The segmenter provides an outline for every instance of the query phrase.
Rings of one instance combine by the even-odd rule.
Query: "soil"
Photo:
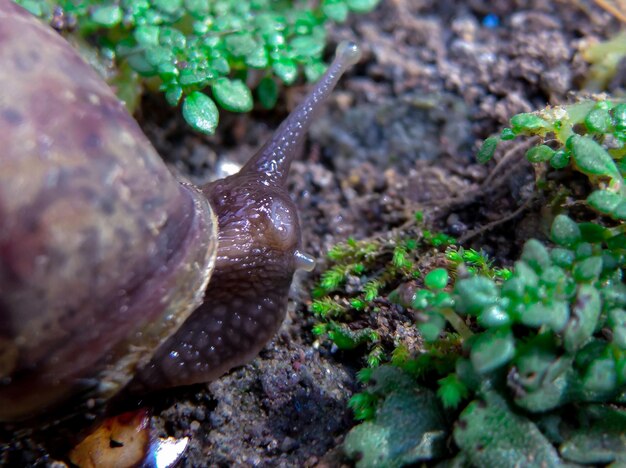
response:
[[[318,259],[317,272],[323,271],[325,252],[334,244],[350,236],[357,239],[384,234],[403,225],[419,209],[433,228],[461,238],[466,246],[484,250],[503,266],[514,261],[524,238],[545,236],[546,222],[541,215],[545,201],[533,191],[536,174],[523,158],[524,144],[505,145],[488,166],[477,165],[473,157],[482,139],[500,130],[514,114],[570,101],[582,90],[589,68],[579,53],[584,44],[612,36],[621,25],[591,1],[383,0],[371,14],[352,16],[346,24],[330,29],[330,52],[341,39],[355,40],[363,48],[363,60],[345,76],[312,130],[301,159],[295,163],[290,176],[290,190],[300,210],[304,249]],[[336,467],[351,464],[341,453],[342,438],[354,424],[346,401],[359,388],[354,374],[363,364],[352,354],[339,352],[311,334],[310,293],[319,273],[298,273],[293,285],[289,310],[283,327],[256,360],[209,384],[174,390],[151,402],[153,427],[163,436],[190,437],[190,444],[179,466]],[[247,159],[307,90],[304,84],[285,91],[276,111],[223,116],[216,137],[195,135],[158,97],[146,97],[139,118],[146,132],[167,161],[198,183],[214,178]],[[49,465],[53,460],[32,447],[22,459]],[[609,92],[624,92],[626,85],[623,75],[611,82]]]

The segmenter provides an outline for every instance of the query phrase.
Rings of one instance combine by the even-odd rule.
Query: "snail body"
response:
[[[284,318],[288,291],[294,271],[313,262],[300,252],[300,230],[296,208],[284,186],[290,166],[316,110],[329,94],[345,69],[359,59],[355,45],[343,43],[327,72],[304,101],[284,121],[273,136],[238,173],[199,188],[172,175],[131,116],[102,79],[88,66],[62,37],[9,0],[0,1],[0,422],[26,419],[59,405],[74,396],[105,401],[123,388],[145,390],[208,381],[253,358],[274,333]]]

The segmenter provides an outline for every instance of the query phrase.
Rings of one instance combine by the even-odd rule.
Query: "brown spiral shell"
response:
[[[54,404],[78,386],[93,388],[98,396],[114,393],[132,377],[127,370],[148,361],[157,345],[174,331],[200,303],[216,257],[217,222],[209,204],[197,188],[177,182],[120,101],[96,74],[58,34],[9,0],[0,0],[0,238],[0,420],[19,418],[33,410]]]

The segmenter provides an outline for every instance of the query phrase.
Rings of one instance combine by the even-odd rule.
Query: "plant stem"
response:
[[[450,323],[457,333],[461,336],[464,341],[470,338],[473,334],[462,319],[450,308],[446,308],[441,311],[442,314],[446,320]]]

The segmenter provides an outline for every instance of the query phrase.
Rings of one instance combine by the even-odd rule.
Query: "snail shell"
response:
[[[128,381],[127,369],[147,363],[154,348],[175,331],[200,303],[215,262],[217,247],[217,220],[208,202],[197,188],[177,182],[116,96],[57,33],[8,0],[0,2],[0,215],[0,379],[0,419],[14,419],[64,398],[81,379],[93,378],[113,392]]]
[[[288,290],[295,269],[312,263],[300,250],[300,233],[296,209],[284,187],[289,166],[314,115],[345,69],[359,58],[354,44],[342,45],[333,64],[303,103],[283,123],[269,142],[235,175],[198,188],[173,176],[114,93],[62,37],[9,0],[0,1],[0,421],[25,419],[62,403],[73,395],[105,401],[124,387],[141,390],[208,381],[254,357],[279,326],[285,314]]]

